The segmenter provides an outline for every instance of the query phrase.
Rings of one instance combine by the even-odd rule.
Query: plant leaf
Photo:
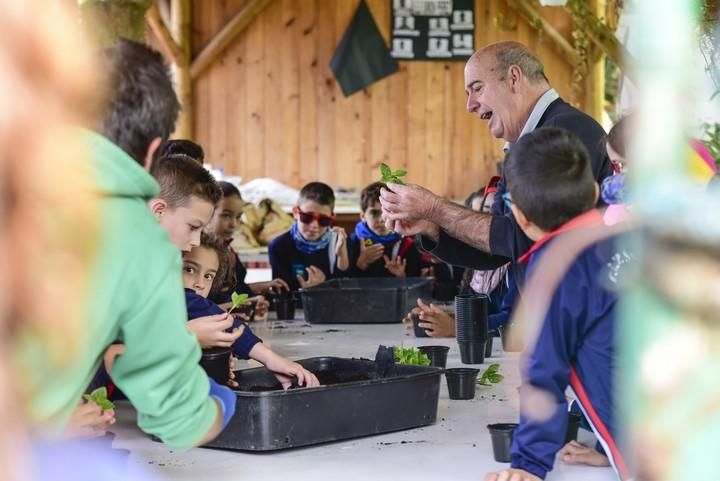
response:
[[[227,312],[229,313],[236,309],[247,302],[249,297],[248,294],[238,294],[237,292],[233,292],[231,295],[232,304],[230,308]]]
[[[392,171],[390,167],[386,164],[385,163],[381,163],[380,168],[381,175],[385,178],[389,177],[392,175]]]
[[[400,177],[406,176],[407,174],[408,173],[404,170],[401,169],[393,172],[393,176]]]

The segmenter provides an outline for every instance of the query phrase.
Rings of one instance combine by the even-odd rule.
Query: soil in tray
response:
[[[321,385],[325,386],[346,383],[371,380],[375,377],[368,373],[340,373],[330,370],[314,372],[318,379]],[[271,386],[243,386],[242,384],[238,390],[249,392],[261,392],[278,391],[282,390],[282,386],[279,383]],[[290,388],[303,387],[294,385]]]

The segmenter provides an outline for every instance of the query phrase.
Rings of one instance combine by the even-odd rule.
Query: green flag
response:
[[[364,0],[361,0],[353,18],[331,60],[330,67],[342,89],[343,93],[346,97],[397,71],[399,66],[391,54]]]

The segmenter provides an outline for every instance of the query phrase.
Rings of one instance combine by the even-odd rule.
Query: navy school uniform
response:
[[[199,295],[193,289],[184,289],[189,321],[201,317],[220,314],[226,312],[213,302]],[[241,324],[245,326],[243,334],[233,343],[232,350],[234,355],[242,359],[249,359],[249,351],[258,343],[263,341],[255,335],[247,324],[243,322],[233,323],[233,327],[237,327]]]
[[[525,370],[524,383],[549,393],[557,404],[551,419],[538,423],[521,415],[511,450],[512,467],[522,469],[542,478],[552,469],[556,454],[563,447],[568,418],[565,391],[570,388],[604,451],[621,479],[628,479],[626,466],[616,443],[618,428],[614,399],[617,296],[614,285],[618,270],[631,258],[624,252],[619,251],[615,236],[587,247],[577,257],[564,275],[554,293],[534,347],[523,358]],[[528,273],[533,270],[546,247],[549,239],[542,239],[529,253]]]
[[[406,264],[405,273],[406,277],[417,277],[421,275],[422,262],[420,253],[418,252],[413,238],[409,237],[403,237],[394,242],[385,244],[385,255],[394,261],[397,257],[401,257],[406,260]],[[351,267],[350,266],[351,275],[358,277],[394,277],[392,273],[385,267],[385,261],[382,257],[369,265],[367,269],[363,270],[359,269],[356,264],[360,254],[360,243],[364,241],[354,233],[348,237],[348,251]]]
[[[290,232],[287,232],[273,239],[269,246],[269,258],[272,270],[272,279],[278,278],[282,279],[287,283],[291,290],[298,290],[300,287],[296,277],[297,274],[306,272],[306,268],[312,265],[320,269],[325,275],[327,279],[346,276],[347,272],[338,270],[335,264],[331,270],[329,247],[310,254],[303,253],[296,247],[295,242]]]

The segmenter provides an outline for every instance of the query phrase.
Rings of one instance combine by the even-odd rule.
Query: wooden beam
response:
[[[579,63],[580,57],[573,47],[554,27],[549,21],[544,18],[528,0],[505,0],[508,5],[516,10],[532,27],[546,35],[556,49],[570,65],[574,66]]]
[[[587,4],[585,0],[570,0],[565,8],[567,8],[575,22],[584,30],[587,35],[599,49],[609,57],[617,66],[623,70],[623,74],[632,78],[632,69],[628,67],[634,64],[633,57],[617,39],[612,31],[595,14]]]
[[[159,43],[161,49],[167,58],[174,64],[178,66],[188,62],[180,48],[173,38],[165,23],[162,19],[159,12],[157,4],[155,4],[146,12],[146,19],[151,29],[155,35]]]
[[[192,63],[190,70],[190,74],[193,79],[197,78],[237,36],[240,33],[248,26],[261,11],[269,4],[270,0],[249,0],[245,5],[228,23],[208,44],[197,56]]]
[[[171,0],[171,30],[172,36],[178,47],[182,58],[181,62],[172,67],[176,85],[176,91],[182,108],[173,137],[193,140],[193,107],[192,80],[190,75],[191,45],[191,0]]]

